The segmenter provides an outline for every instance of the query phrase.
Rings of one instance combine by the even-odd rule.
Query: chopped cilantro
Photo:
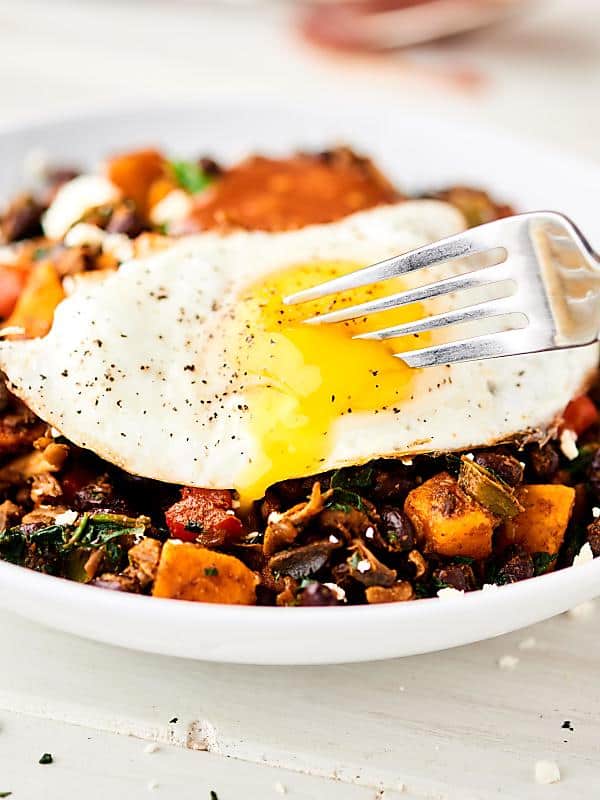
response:
[[[44,753],[40,758],[38,763],[43,765],[52,764],[53,762],[53,757],[51,753]]]
[[[356,570],[358,567],[358,565],[362,559],[360,555],[357,551],[352,554],[352,555],[348,561],[349,566],[353,569]]]
[[[210,800],[218,800],[218,796],[217,793],[213,790],[211,790],[210,793]]]
[[[454,556],[451,561],[455,564],[464,564],[469,565],[473,564],[475,559],[471,557],[465,556]]]
[[[49,253],[49,249],[44,247],[39,247],[34,250],[33,255],[33,260],[36,261],[44,259]]]
[[[178,717],[174,717],[169,720],[169,724],[174,724],[178,722]]]
[[[12,795],[12,791],[0,791],[0,798],[6,798]]]
[[[200,522],[194,521],[188,521],[185,525],[185,529],[193,532],[202,533],[204,532],[204,527]]]
[[[219,574],[217,568],[213,566],[209,567],[204,568],[204,574],[207,576],[216,576]]]
[[[588,444],[580,448],[578,457],[567,464],[565,468],[570,475],[573,481],[583,480],[586,472],[592,461],[597,450],[597,445],[593,444]]]
[[[207,188],[212,182],[210,178],[197,163],[190,161],[171,161],[170,165],[175,178],[180,187],[191,194],[195,194],[200,192]]]

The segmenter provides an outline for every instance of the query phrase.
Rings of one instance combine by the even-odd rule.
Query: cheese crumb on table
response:
[[[503,655],[498,661],[498,665],[500,669],[507,670],[513,670],[517,666],[519,662],[519,658],[511,655]]]
[[[535,767],[535,779],[536,783],[545,785],[559,782],[561,778],[559,768],[556,762],[541,760],[536,762]]]
[[[150,742],[152,743],[147,744],[145,748],[144,747],[144,752],[148,754],[152,754],[156,752],[160,749],[158,745],[154,742]]]
[[[533,637],[528,637],[519,642],[518,647],[521,650],[529,650],[534,649],[537,645],[537,640]]]
[[[570,617],[579,619],[588,618],[594,613],[595,609],[595,605],[593,601],[586,601],[572,608],[567,612]]]

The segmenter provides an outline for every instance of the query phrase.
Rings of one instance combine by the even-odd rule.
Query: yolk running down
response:
[[[310,316],[399,291],[402,286],[397,279],[298,306],[284,306],[281,301],[284,296],[336,276],[358,269],[361,265],[347,262],[322,262],[291,267],[247,288],[235,313],[241,327],[236,331],[238,368],[245,375],[252,434],[258,446],[258,454],[239,479],[237,487],[243,505],[262,496],[269,485],[285,479],[323,472],[323,463],[330,450],[332,429],[336,420],[344,415],[365,412],[377,413],[398,407],[409,394],[414,371],[393,355],[399,348],[397,339],[384,342],[352,339],[356,333],[414,320],[422,316],[422,310],[417,304],[384,312],[371,317],[334,324],[307,325],[302,322]],[[410,338],[402,347],[424,347],[424,338]]]

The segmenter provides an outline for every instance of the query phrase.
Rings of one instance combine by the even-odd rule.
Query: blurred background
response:
[[[167,101],[198,102],[205,95],[249,98],[267,95],[309,103],[352,104],[376,100],[407,110],[433,107],[449,114],[469,116],[600,158],[600,0],[277,0],[29,0],[0,0],[0,125],[100,107],[146,105]]]

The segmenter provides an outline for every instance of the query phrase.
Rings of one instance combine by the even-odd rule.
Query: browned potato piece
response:
[[[524,508],[522,512],[506,522],[502,534],[502,542],[508,545],[516,544],[531,554],[541,552],[555,555],[561,547],[574,505],[576,491],[571,487],[555,484],[546,485],[523,485],[517,489],[517,499]]]
[[[163,546],[153,591],[153,596],[205,602],[249,605],[256,603],[255,588],[258,582],[257,576],[235,557],[210,550],[191,543],[168,541]]]
[[[405,502],[404,510],[410,519],[426,552],[431,552],[448,557],[463,556],[479,559],[487,557],[491,554],[493,529],[498,523],[498,518],[459,488],[457,480],[448,473],[444,472],[433,477],[409,492]]]

